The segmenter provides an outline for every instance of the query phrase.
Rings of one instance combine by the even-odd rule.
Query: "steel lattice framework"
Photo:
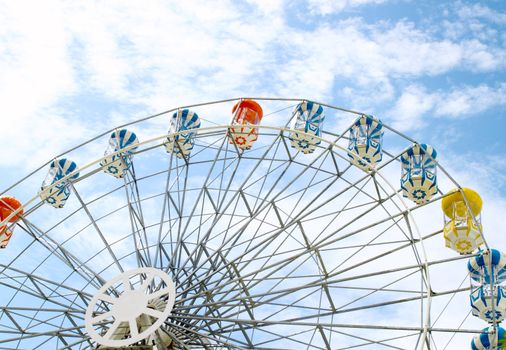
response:
[[[228,141],[229,124],[212,122],[227,116],[233,99],[190,106],[204,119],[190,158],[184,160],[165,152],[167,116],[178,108],[127,124],[140,134],[159,135],[141,142],[134,155],[134,164],[123,179],[115,179],[103,173],[98,159],[80,168],[81,176],[72,182],[72,196],[64,208],[57,210],[43,204],[38,196],[24,202],[25,212],[8,247],[0,254],[0,349],[89,349],[97,346],[87,333],[84,324],[86,308],[101,287],[118,274],[134,268],[151,267],[167,272],[177,289],[173,311],[161,327],[173,340],[173,349],[443,349],[460,337],[470,338],[477,328],[467,329],[468,303],[457,306],[464,313],[447,317],[455,300],[468,300],[464,260],[470,256],[456,256],[442,247],[442,219],[438,209],[446,187],[458,185],[439,164],[442,192],[428,204],[417,206],[401,197],[399,186],[399,154],[414,141],[386,125],[384,160],[372,171],[367,172],[351,164],[346,149],[349,128],[340,127],[360,113],[324,104],[328,117],[317,151],[304,155],[289,146],[290,111],[301,99],[258,99],[269,112],[259,128],[259,139],[251,150],[242,151]],[[3,192],[25,199],[29,188],[34,195],[45,171],[46,164]],[[87,159],[105,144],[110,130],[64,153],[67,158]],[[162,282],[148,286],[152,293],[161,288]],[[112,326],[105,321],[98,329]],[[109,307],[105,302],[101,307],[106,312]]]

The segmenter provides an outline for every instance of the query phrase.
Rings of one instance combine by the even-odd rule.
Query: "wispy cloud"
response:
[[[345,10],[350,8],[354,8],[365,5],[370,4],[382,4],[388,0],[309,0],[308,2],[310,10],[314,13],[321,15],[326,15],[338,13]]]
[[[476,115],[491,108],[502,106],[506,104],[506,84],[503,83],[497,87],[492,87],[487,85],[471,86],[464,86],[448,92],[439,90],[432,92],[421,86],[417,85],[410,85],[404,90],[386,117],[393,121],[393,126],[403,131],[413,129],[422,128],[427,122],[426,118],[434,117],[465,118],[472,115]]]
[[[458,11],[458,15],[462,18],[473,18],[484,19],[491,22],[499,24],[506,24],[506,14],[502,12],[496,11],[485,5],[478,3],[470,4],[466,4],[459,1]]]
[[[440,116],[461,117],[465,117],[471,114],[478,114],[490,108],[506,105],[506,82],[495,88],[485,85],[481,85],[473,87],[468,86],[461,89],[456,89],[446,94],[440,94],[439,102],[435,112],[435,114]]]

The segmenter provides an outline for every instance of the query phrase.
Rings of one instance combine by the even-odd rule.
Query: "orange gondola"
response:
[[[14,212],[18,211],[18,209],[22,208],[22,204],[14,197],[5,196],[0,198],[0,222],[2,222],[8,218],[6,223],[0,226],[0,248],[5,248],[8,244],[12,236],[13,224],[20,220],[23,213],[23,209],[22,209],[10,218],[8,217]],[[7,222],[12,224],[7,226]]]
[[[229,129],[230,134],[229,135],[230,143],[235,145],[239,148],[245,150],[250,149],[255,141],[258,139],[258,131],[254,126],[259,125],[263,116],[263,111],[261,106],[256,101],[248,99],[240,101],[234,105],[232,112],[234,113],[234,117],[232,123],[234,126]]]

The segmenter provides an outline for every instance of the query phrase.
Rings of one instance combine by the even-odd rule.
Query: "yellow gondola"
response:
[[[481,219],[480,215],[482,207],[482,199],[476,191],[468,188],[454,189],[453,191],[442,199],[442,209],[445,215],[444,235],[446,247],[450,248],[461,254],[469,254],[473,252],[483,244]]]

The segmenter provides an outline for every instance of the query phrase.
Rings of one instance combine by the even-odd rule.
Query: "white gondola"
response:
[[[437,192],[437,186],[436,161],[437,153],[435,149],[428,145],[424,144],[415,144],[401,154],[402,173],[401,176],[401,188],[403,196],[411,200],[417,204],[423,204],[430,200]]]
[[[292,130],[289,135],[292,147],[297,149],[305,154],[312,153],[321,142],[319,138],[321,134],[321,127],[325,117],[322,105],[309,101],[304,101],[296,106],[293,113],[293,125]]]
[[[113,132],[110,137],[109,141],[109,145],[105,152],[105,158],[100,163],[104,172],[118,178],[122,178],[131,166],[132,162],[132,154],[137,148],[139,142],[136,134],[126,129],[122,129]],[[120,151],[128,147],[128,149],[121,152]]]
[[[171,121],[169,133],[165,147],[168,153],[172,153],[179,158],[185,158],[189,156],[194,147],[195,141],[196,129],[200,128],[201,123],[200,119],[196,113],[187,109],[182,109],[173,114]],[[173,135],[174,133],[178,133],[177,135]]]
[[[348,155],[354,164],[362,168],[367,170],[375,167],[376,164],[382,160],[382,151],[383,123],[378,119],[369,115],[363,115],[358,117],[350,129],[348,151]]]
[[[63,208],[71,193],[70,181],[77,179],[80,173],[75,173],[74,172],[78,169],[76,163],[68,159],[63,158],[61,159],[56,159],[50,163],[50,167],[47,175],[41,187],[41,191],[39,193],[40,198],[47,203],[56,208]],[[68,177],[67,176],[72,173],[74,173],[72,176]],[[66,179],[60,182],[64,177]],[[56,183],[56,186],[52,185]]]

